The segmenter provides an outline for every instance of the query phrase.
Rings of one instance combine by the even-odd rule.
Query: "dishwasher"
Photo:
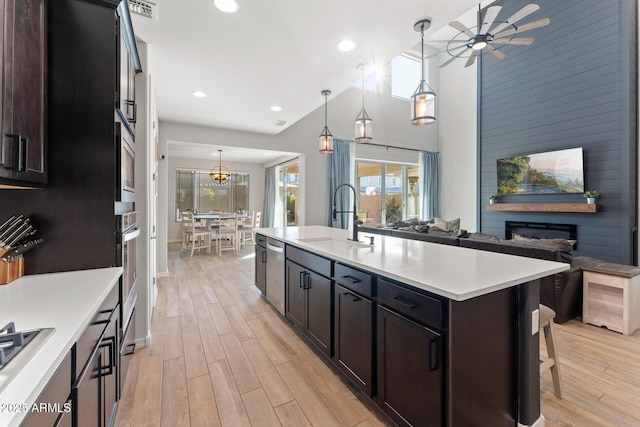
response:
[[[267,238],[266,248],[267,246],[266,287],[266,298],[280,313],[284,315],[285,305],[285,265],[284,242],[279,241],[271,238]]]

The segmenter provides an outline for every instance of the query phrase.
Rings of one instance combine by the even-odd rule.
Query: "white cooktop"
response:
[[[368,233],[364,230],[359,231],[359,239],[364,243],[358,243],[347,240],[351,235],[350,231],[320,226],[303,226],[282,228],[263,228],[256,230],[260,234],[277,239],[318,254],[413,286],[456,301],[462,301],[569,269],[569,264],[433,243]],[[374,236],[374,246],[368,245],[369,239],[364,236]]]

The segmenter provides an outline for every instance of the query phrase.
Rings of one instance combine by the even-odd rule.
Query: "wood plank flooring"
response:
[[[253,284],[254,258],[252,245],[243,249],[239,255],[225,253],[221,256],[203,253],[181,258],[178,245],[169,245],[169,277],[159,279],[159,295],[152,319],[152,342],[147,348],[136,350],[121,400],[115,425],[119,427],[160,426],[356,426],[360,427],[391,425],[369,401],[359,399],[359,391],[324,363],[261,296]],[[543,372],[541,379],[541,407],[548,427],[581,426],[640,426],[640,330],[627,337],[614,332],[584,324],[578,319],[554,327],[560,355],[565,398],[561,400],[554,397],[550,371]]]

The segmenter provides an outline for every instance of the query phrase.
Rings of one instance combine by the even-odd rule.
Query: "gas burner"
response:
[[[0,330],[0,369],[4,368],[10,361],[16,355],[41,331],[39,330],[20,331],[16,332],[14,322],[10,322]]]

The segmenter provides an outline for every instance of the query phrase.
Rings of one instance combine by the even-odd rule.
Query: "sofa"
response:
[[[406,222],[388,224],[382,228],[362,228],[360,232],[367,232],[435,243],[452,245],[472,249],[489,251],[554,261],[569,263],[571,269],[540,279],[540,302],[556,312],[555,323],[563,323],[582,314],[582,267],[591,264],[603,261],[588,257],[572,257],[572,243],[563,239],[536,239],[506,240],[494,235],[479,233],[468,233],[464,230],[458,229],[445,230],[437,227],[423,227],[414,223],[408,226]]]

